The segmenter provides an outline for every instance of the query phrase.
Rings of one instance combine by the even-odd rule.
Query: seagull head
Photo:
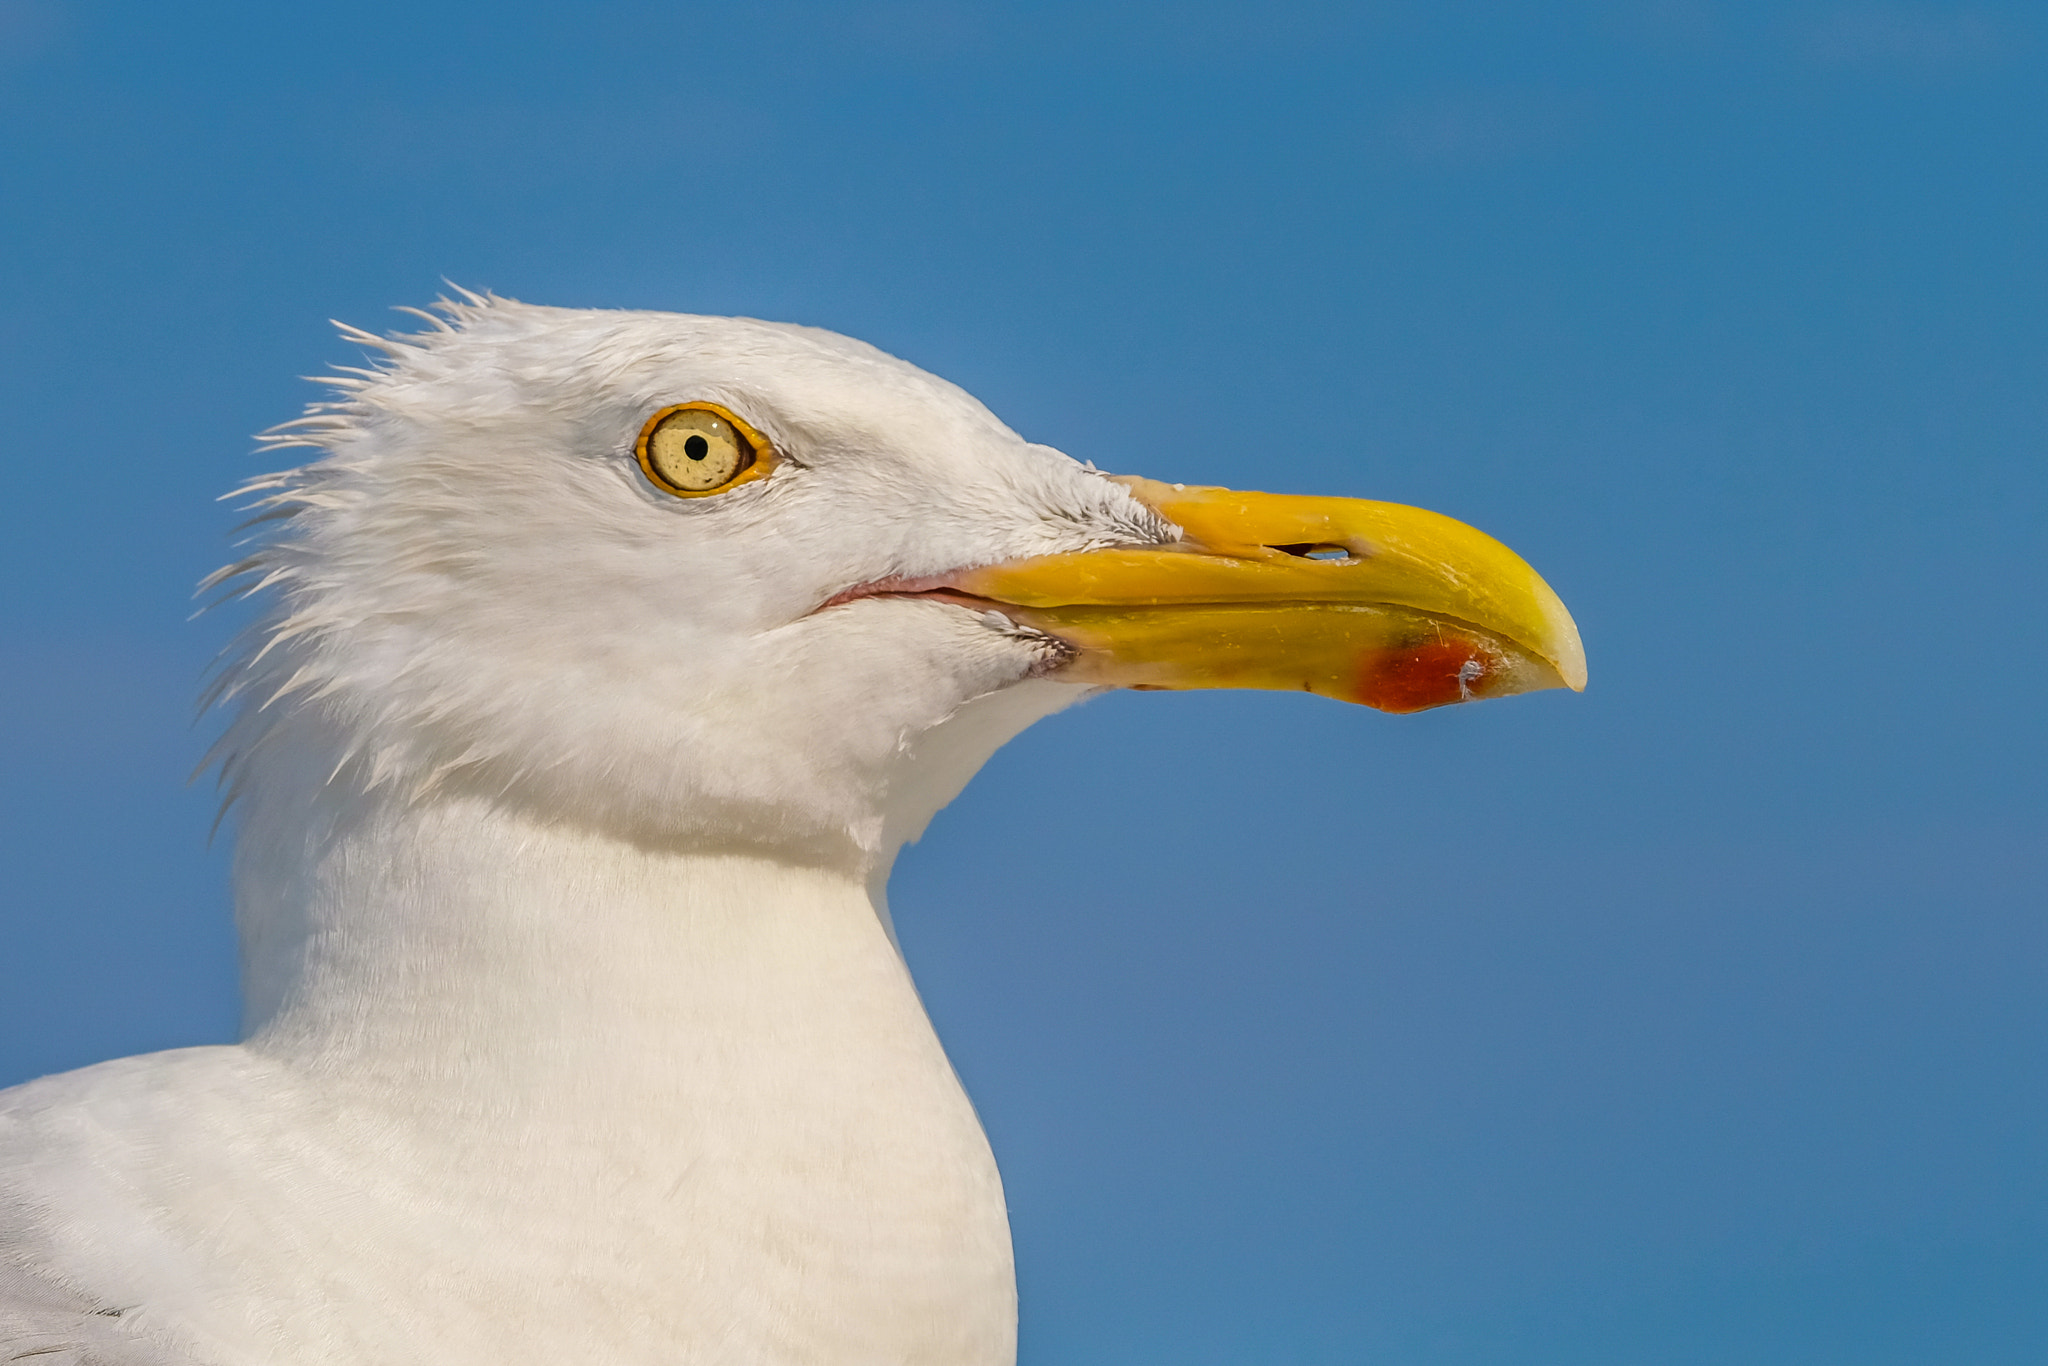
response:
[[[346,330],[379,354],[375,365],[336,377],[341,394],[272,434],[271,445],[317,447],[317,459],[252,484],[257,541],[215,580],[269,600],[217,687],[238,709],[219,750],[232,793],[258,781],[267,762],[317,766],[322,785],[416,801],[461,791],[649,845],[773,849],[811,859],[885,862],[1016,731],[1093,689],[1231,686],[1306,690],[1395,712],[1584,681],[1584,657],[1572,619],[1542,579],[1498,542],[1447,518],[1390,504],[1245,493],[1116,477],[1016,434],[960,388],[860,342],[821,330],[744,319],[548,308],[471,295],[440,306],[428,330],[392,339]]]

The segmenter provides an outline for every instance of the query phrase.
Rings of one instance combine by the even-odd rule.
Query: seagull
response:
[[[0,1361],[103,1366],[500,1366],[521,1360],[737,1366],[1005,1366],[1015,1355],[1016,1295],[1004,1194],[992,1152],[898,953],[884,892],[892,861],[1003,742],[1102,688],[1302,690],[1395,713],[1586,682],[1580,635],[1556,594],[1507,547],[1452,519],[1396,504],[1195,487],[1111,474],[1017,435],[963,390],[868,345],[819,329],[736,318],[549,308],[459,291],[409,334],[343,333],[376,354],[266,444],[313,449],[309,462],[248,485],[253,540],[209,585],[264,605],[210,688],[227,719],[213,755],[237,824],[233,874],[246,999],[242,1042],[109,1061],[0,1092]],[[1216,416],[1254,478],[1286,460],[1285,416],[1231,403]]]

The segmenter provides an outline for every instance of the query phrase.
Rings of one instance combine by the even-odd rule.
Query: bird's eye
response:
[[[752,427],[727,410],[713,403],[697,402],[666,407],[654,414],[642,428],[635,450],[642,469],[659,488],[679,496],[691,497],[717,493],[766,473],[772,459],[772,448]]]

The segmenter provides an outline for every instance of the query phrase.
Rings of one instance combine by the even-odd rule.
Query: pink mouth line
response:
[[[942,602],[977,610],[984,610],[1003,606],[992,600],[961,592],[951,585],[952,575],[929,576],[892,576],[853,586],[834,595],[819,606],[818,611],[866,598],[887,597],[917,598]]]
[[[1046,652],[1029,671],[1032,677],[1051,676],[1075,661],[1082,652],[1079,647],[1049,632],[1032,628],[1019,607],[963,592],[951,586],[952,575],[933,576],[892,576],[852,586],[837,593],[817,608],[814,613],[859,600],[884,597],[928,600],[955,606],[983,615],[994,613],[1006,621],[1023,624],[1039,641]]]

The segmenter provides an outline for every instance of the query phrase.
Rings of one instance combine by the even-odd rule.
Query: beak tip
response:
[[[1567,688],[1576,693],[1584,693],[1588,680],[1588,670],[1583,648],[1575,635],[1570,643],[1574,648],[1568,653],[1561,652],[1561,656],[1555,663],[1562,681]]]
[[[1547,647],[1543,652],[1564,686],[1577,694],[1584,692],[1588,679],[1587,658],[1581,635],[1572,616],[1554,590],[1539,579],[1542,613],[1546,620]]]

